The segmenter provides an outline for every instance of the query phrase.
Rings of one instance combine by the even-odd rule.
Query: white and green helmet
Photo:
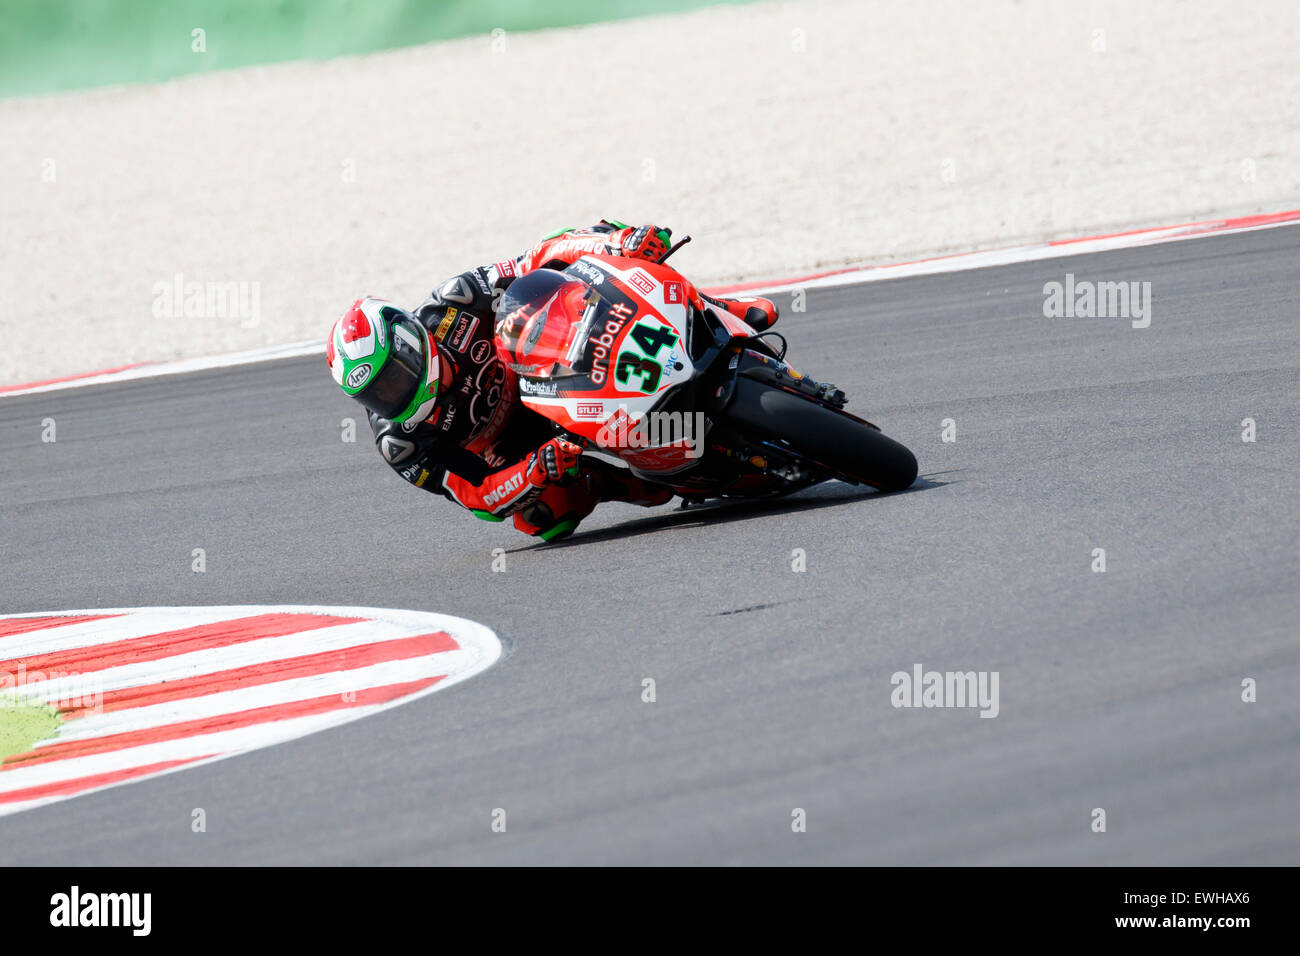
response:
[[[400,423],[426,420],[436,408],[442,367],[439,350],[422,324],[407,311],[385,300],[367,296],[356,301],[333,325],[326,347],[326,356],[333,378],[343,391],[382,417]]]

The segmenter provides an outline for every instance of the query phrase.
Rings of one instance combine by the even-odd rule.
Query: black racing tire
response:
[[[916,479],[918,467],[915,457],[909,449],[862,421],[785,390],[742,376],[736,380],[736,390],[721,417],[744,435],[782,442],[795,452],[833,471],[883,491],[898,491],[910,487]]]

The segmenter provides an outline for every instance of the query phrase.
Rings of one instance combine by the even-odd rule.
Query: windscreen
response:
[[[592,328],[608,304],[590,284],[565,273],[540,268],[516,280],[508,288],[497,310],[496,334],[510,356],[512,367],[520,374],[539,377],[555,377],[585,373],[584,356],[587,331]]]

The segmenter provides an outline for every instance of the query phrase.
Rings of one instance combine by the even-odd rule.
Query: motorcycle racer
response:
[[[371,295],[359,299],[333,324],[325,354],[336,384],[366,407],[378,451],[402,478],[419,488],[441,494],[485,520],[500,521],[509,516],[518,530],[551,542],[566,536],[602,501],[625,501],[649,507],[667,502],[674,494],[667,487],[638,478],[626,470],[590,456],[580,459],[581,448],[555,435],[552,423],[520,403],[516,375],[498,355],[494,338],[495,306],[511,281],[538,268],[564,268],[586,254],[604,254],[658,261],[669,251],[670,230],[604,220],[588,229],[566,229],[547,237],[520,256],[469,270],[444,282],[412,312]],[[761,332],[771,327],[778,317],[776,306],[765,298],[708,299]]]

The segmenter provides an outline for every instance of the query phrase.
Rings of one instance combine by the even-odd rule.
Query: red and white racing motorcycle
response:
[[[774,333],[761,333],[708,302],[687,279],[666,264],[589,254],[561,271],[538,269],[512,282],[497,308],[497,349],[519,376],[519,394],[525,406],[555,422],[558,432],[586,449],[615,456],[641,477],[670,486],[689,503],[713,497],[755,498],[788,493],[832,478],[894,492],[911,486],[918,472],[914,454],[870,423],[843,410],[844,396],[806,378],[784,361],[785,339]]]

